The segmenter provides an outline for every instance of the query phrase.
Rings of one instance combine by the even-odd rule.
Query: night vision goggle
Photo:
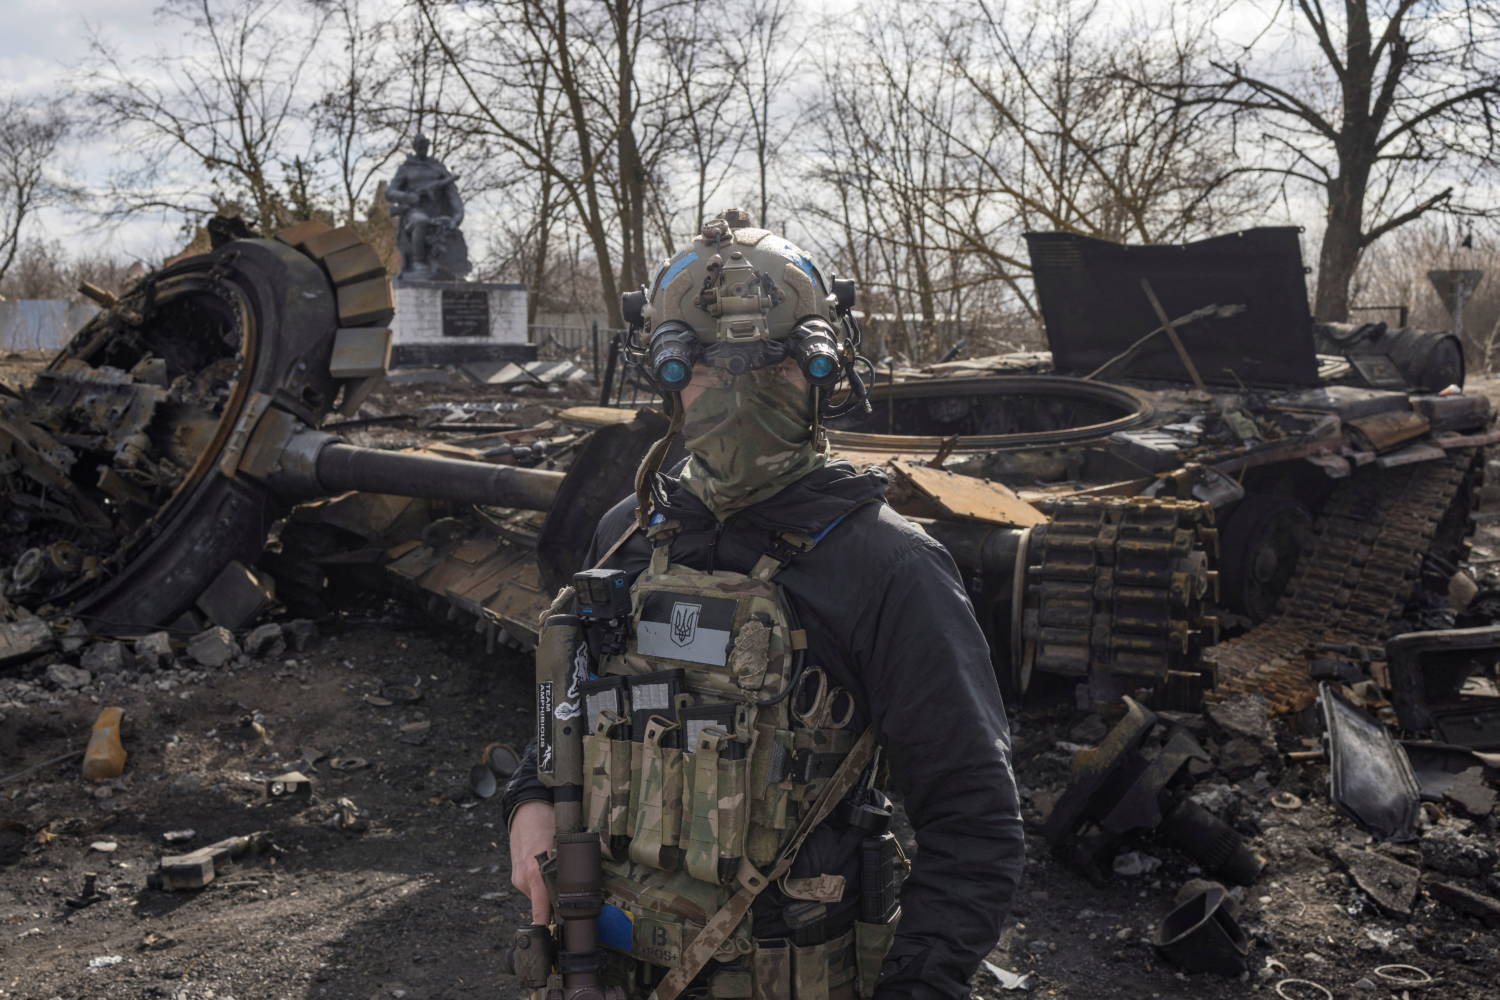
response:
[[[833,326],[820,317],[812,316],[799,323],[785,340],[766,339],[743,342],[716,342],[705,345],[692,327],[682,322],[665,322],[651,335],[644,362],[647,373],[663,392],[678,392],[690,383],[694,364],[700,363],[722,369],[734,375],[778,364],[788,357],[793,358],[810,386],[830,387],[843,377],[839,341]]]
[[[825,419],[843,416],[858,407],[868,408],[868,389],[858,370],[865,369],[873,379],[873,366],[859,354],[860,332],[852,312],[855,285],[851,279],[835,279],[832,284],[841,331],[821,316],[811,315],[799,321],[785,339],[775,339],[762,335],[752,339],[717,339],[707,343],[691,325],[675,320],[661,323],[642,344],[646,298],[645,288],[622,295],[622,311],[630,326],[629,339],[631,359],[663,394],[679,392],[691,382],[694,364],[705,364],[737,375],[778,364],[789,357],[794,359],[807,383],[818,391],[820,412]],[[833,402],[831,392],[843,379],[849,382],[849,394]]]

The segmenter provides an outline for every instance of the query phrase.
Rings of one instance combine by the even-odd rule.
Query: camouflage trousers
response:
[[[681,995],[687,1000],[858,1000],[862,977],[858,975],[854,930],[847,932],[824,944],[801,946],[782,941],[761,943],[751,955],[731,963],[713,963]],[[629,1000],[647,1000],[655,983],[666,973],[663,968],[642,964],[626,954],[606,949],[602,978],[605,984],[622,986]],[[874,974],[867,978],[873,985]]]

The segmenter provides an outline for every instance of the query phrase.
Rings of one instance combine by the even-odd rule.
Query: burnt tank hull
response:
[[[1421,589],[1442,592],[1461,555],[1486,446],[1498,439],[1488,400],[1465,394],[1450,334],[1331,326],[1310,317],[1295,230],[1257,230],[1176,247],[1128,247],[1068,234],[1028,234],[1050,351],[935,366],[872,393],[872,413],[832,428],[834,450],[856,462],[887,464],[909,513],[936,519],[931,529],[970,575],[1003,679],[1019,692],[1039,673],[1075,678],[1103,702],[1138,688],[1155,688],[1167,703],[1190,705],[1205,694],[1260,691],[1286,711],[1307,706],[1315,694],[1306,666],[1323,647],[1382,643]],[[1024,524],[1005,495],[975,491],[973,480],[1000,487],[1045,515],[1045,523]],[[935,465],[956,476],[941,480],[925,470]]]
[[[0,466],[8,513],[0,532],[6,603],[13,616],[75,617],[97,633],[130,634],[177,622],[244,624],[214,589],[264,585],[251,568],[262,555],[271,526],[299,500],[354,490],[403,493],[464,503],[482,502],[546,510],[556,495],[563,474],[427,455],[395,454],[351,447],[317,428],[336,406],[353,409],[389,359],[391,292],[378,258],[353,232],[305,222],[269,238],[228,239],[210,253],[177,261],[143,279],[82,329],[25,391],[0,400]]]

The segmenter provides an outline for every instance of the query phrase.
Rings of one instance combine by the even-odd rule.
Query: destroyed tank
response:
[[[1379,646],[1423,604],[1440,605],[1464,551],[1486,446],[1497,438],[1488,400],[1465,392],[1462,344],[1448,333],[1317,323],[1310,315],[1297,229],[1266,227],[1180,246],[1126,246],[1066,233],[1027,234],[1049,351],[941,365],[872,393],[872,412],[836,426],[833,448],[851,460],[890,466],[898,507],[925,520],[967,573],[1004,678],[1023,692],[1037,672],[1084,680],[1100,704],[1140,688],[1155,689],[1158,707],[1189,707],[1204,693],[1260,692],[1281,712],[1311,704],[1319,654]]]
[[[1082,682],[1098,703],[1146,688],[1157,708],[1195,705],[1207,692],[1261,691],[1282,711],[1305,708],[1315,695],[1309,664],[1323,649],[1379,646],[1421,593],[1441,590],[1461,557],[1486,445],[1497,438],[1487,400],[1463,394],[1463,352],[1449,334],[1316,324],[1310,315],[1296,230],[1264,228],[1178,247],[1128,247],[1064,233],[1028,235],[1050,352],[938,365],[874,389],[869,410],[829,429],[838,456],[888,469],[892,504],[948,547],[963,570],[1005,687],[1020,694],[1041,674]],[[350,231],[305,222],[267,240],[225,237],[211,254],[175,262],[143,280],[85,328],[28,391],[0,407],[0,487],[8,491],[0,566],[7,569],[11,654],[42,631],[18,609],[80,619],[99,632],[244,624],[271,595],[314,608],[331,579],[400,587],[497,642],[530,646],[550,595],[579,568],[599,515],[630,490],[637,462],[667,423],[653,406],[625,407],[608,384],[598,406],[571,407],[542,425],[444,443],[406,454],[355,449],[319,427],[335,409],[352,414],[389,359],[390,291],[377,257]]]
[[[438,456],[356,449],[318,427],[336,407],[350,413],[385,371],[390,352],[391,289],[379,257],[350,229],[303,222],[268,239],[240,238],[219,219],[213,252],[170,262],[120,296],[93,290],[105,307],[25,389],[0,395],[0,583],[0,663],[50,649],[54,622],[71,620],[98,634],[129,634],[169,625],[192,631],[209,622],[235,628],[247,623],[272,596],[272,581],[256,569],[271,527],[296,501],[353,490],[388,491],[464,504],[482,500],[543,510],[552,505],[563,474]]]

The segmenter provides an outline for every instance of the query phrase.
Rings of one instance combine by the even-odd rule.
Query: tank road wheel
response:
[[[129,371],[145,354],[164,359],[168,379],[214,364],[224,366],[225,397],[210,421],[192,438],[187,471],[169,499],[105,561],[102,584],[72,594],[72,612],[121,631],[157,628],[189,609],[232,561],[252,565],[264,549],[267,527],[289,504],[266,486],[254,466],[253,441],[259,428],[270,423],[317,427],[339,399],[354,407],[383,372],[389,356],[390,285],[377,255],[350,230],[307,221],[278,232],[275,239],[237,239],[206,254],[182,259],[147,277],[81,331],[52,364],[55,369],[72,360]]]
[[[1220,578],[1224,605],[1258,624],[1273,614],[1295,570],[1298,556],[1312,540],[1313,517],[1305,507],[1290,497],[1251,494],[1245,497],[1228,516],[1221,530]]]

